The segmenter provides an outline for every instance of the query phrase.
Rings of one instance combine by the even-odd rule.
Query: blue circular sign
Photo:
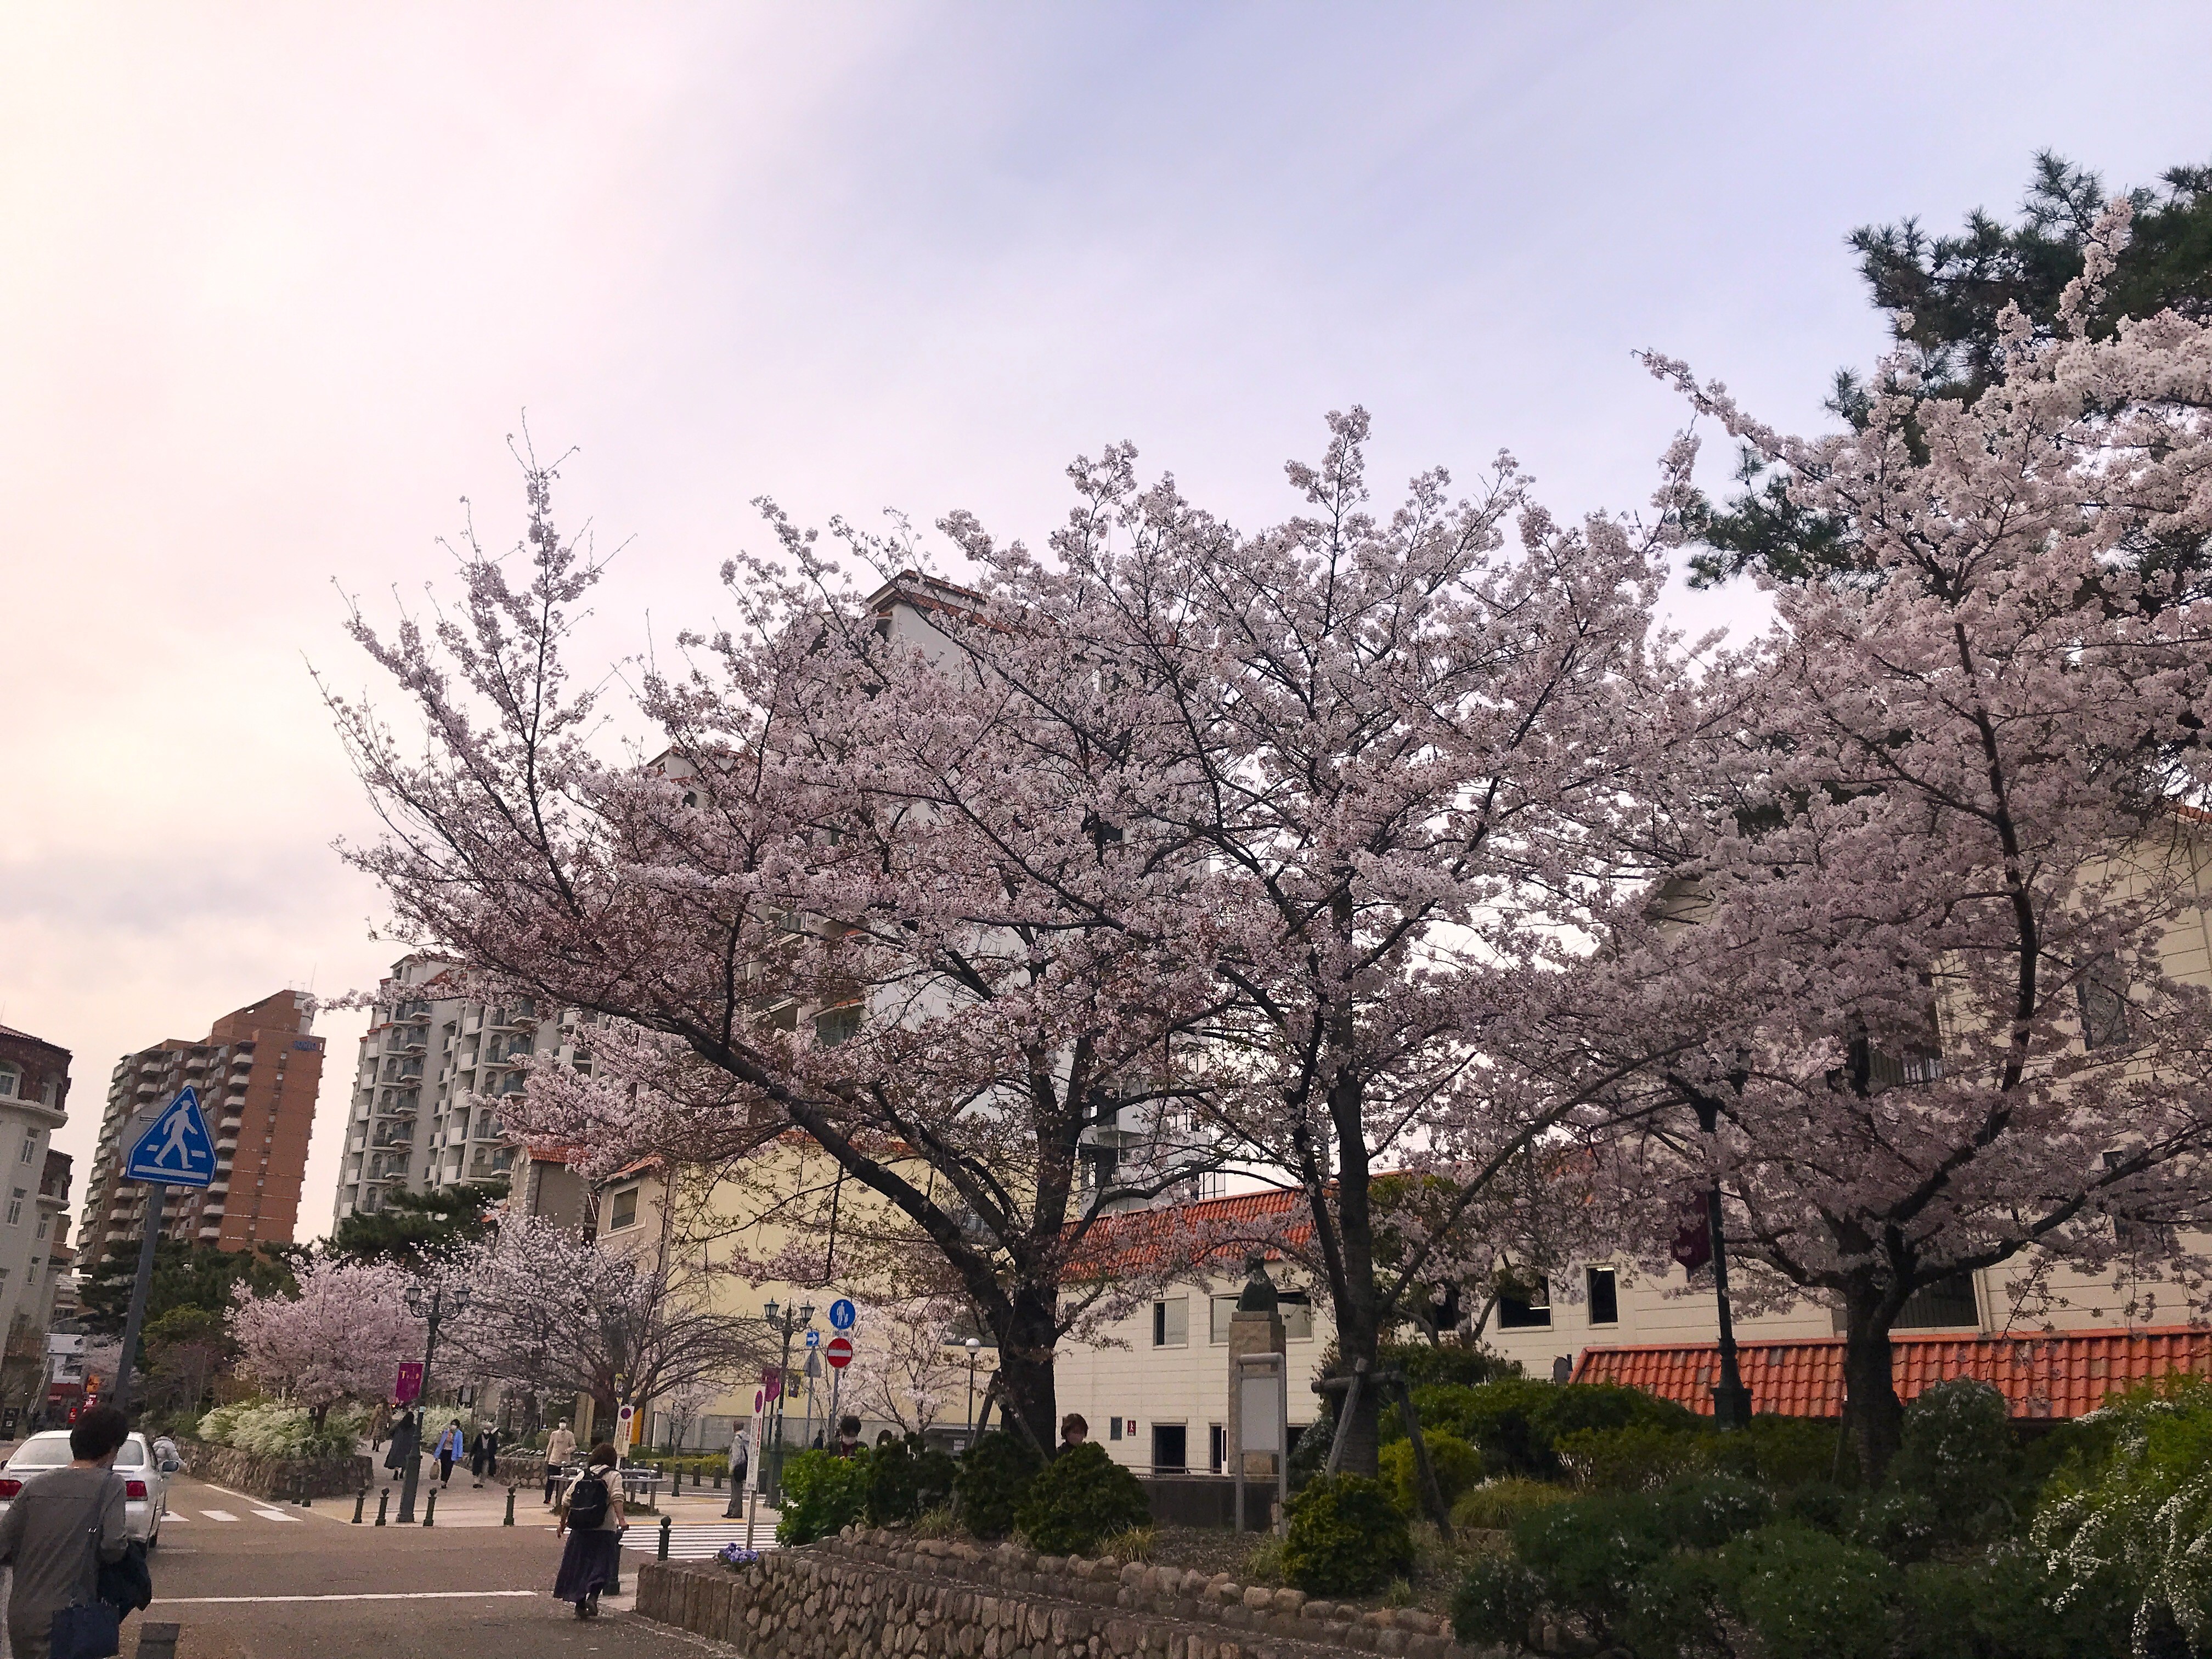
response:
[[[840,1331],[848,1330],[854,1325],[856,1318],[854,1305],[849,1299],[841,1297],[831,1304],[829,1311],[829,1318],[832,1327]]]

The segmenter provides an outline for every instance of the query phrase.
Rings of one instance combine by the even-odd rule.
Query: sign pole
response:
[[[167,1189],[164,1183],[147,1182],[143,1236],[123,1340],[123,1350],[117,1369],[112,1404],[126,1411],[133,1376],[135,1355],[149,1297]]]

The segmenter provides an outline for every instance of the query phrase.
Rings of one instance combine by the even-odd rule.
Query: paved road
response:
[[[125,1624],[125,1653],[135,1649],[137,1627],[150,1619],[180,1624],[178,1659],[697,1659],[735,1651],[634,1619],[629,1595],[604,1602],[601,1619],[586,1623],[549,1595],[561,1548],[543,1512],[525,1492],[512,1530],[486,1522],[493,1495],[450,1492],[440,1503],[457,1524],[425,1528],[351,1526],[349,1503],[289,1510],[179,1476],[153,1564],[156,1602]],[[632,1589],[638,1556],[625,1555],[624,1590]],[[630,1536],[647,1543],[650,1533],[635,1528]]]

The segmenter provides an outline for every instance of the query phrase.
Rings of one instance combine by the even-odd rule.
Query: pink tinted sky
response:
[[[395,951],[371,938],[379,901],[329,850],[367,817],[308,678],[309,661],[357,688],[363,666],[341,633],[343,588],[382,615],[439,574],[466,494],[491,538],[511,538],[518,491],[502,443],[525,407],[542,448],[575,447],[564,502],[623,551],[593,637],[611,654],[712,615],[719,561],[763,539],[746,501],[771,491],[803,519],[966,507],[1036,543],[1063,510],[1064,463],[1125,436],[1201,500],[1246,524],[1287,509],[1279,463],[1316,449],[1323,410],[1364,401],[1377,419],[1376,477],[1516,450],[1559,511],[1640,503],[1680,409],[1629,357],[1647,345],[1689,357],[1780,424],[1812,425],[1827,374],[1880,345],[1841,238],[1865,221],[2014,204],[2034,149],[2050,144],[2127,184],[2209,155],[2200,112],[2212,18],[2201,6],[2060,7],[953,6],[0,8],[0,1018],[76,1050],[76,1097],[64,1147],[88,1153],[114,1059],[290,983],[331,993],[372,983]],[[326,1086],[301,1216],[303,1237],[327,1228],[345,1095]],[[1755,620],[1755,599],[1682,600],[1686,621]],[[343,1079],[360,1017],[324,1019]]]

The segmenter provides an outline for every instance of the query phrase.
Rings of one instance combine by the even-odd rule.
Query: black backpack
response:
[[[568,1520],[571,1530],[595,1529],[603,1525],[610,1510],[611,1497],[607,1482],[597,1468],[586,1469],[572,1488],[568,1499]]]

